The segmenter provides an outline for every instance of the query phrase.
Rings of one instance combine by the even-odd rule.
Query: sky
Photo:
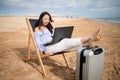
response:
[[[45,11],[49,12],[52,16],[61,16],[76,17],[93,18],[110,17],[120,17],[120,0],[0,0],[0,15],[10,15],[27,16],[39,16],[41,12]]]

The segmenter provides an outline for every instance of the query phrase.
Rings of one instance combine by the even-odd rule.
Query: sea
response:
[[[120,24],[120,17],[108,17],[104,18],[93,18],[94,20],[101,21],[109,22],[113,23]]]

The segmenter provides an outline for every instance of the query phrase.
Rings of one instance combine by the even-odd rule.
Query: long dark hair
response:
[[[51,33],[53,33],[52,28],[53,30],[53,27],[50,22],[53,22],[51,15],[47,12],[42,12],[39,17],[38,21],[36,22],[35,27],[40,26],[42,26],[42,20],[43,16],[47,14],[49,16],[50,20],[50,21],[46,26]]]

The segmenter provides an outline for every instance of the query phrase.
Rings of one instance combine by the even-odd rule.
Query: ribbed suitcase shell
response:
[[[102,80],[103,73],[104,67],[104,49],[100,47],[99,48],[103,51],[99,51],[97,55],[96,55],[93,53],[95,52],[90,49],[84,48],[78,49],[77,54],[76,70],[76,80]]]

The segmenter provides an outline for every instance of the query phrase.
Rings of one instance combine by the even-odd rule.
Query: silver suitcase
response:
[[[104,67],[104,50],[103,48],[99,46],[95,46],[95,47],[90,48],[92,47],[87,47],[78,49],[77,53],[76,68],[76,80],[102,80]]]

